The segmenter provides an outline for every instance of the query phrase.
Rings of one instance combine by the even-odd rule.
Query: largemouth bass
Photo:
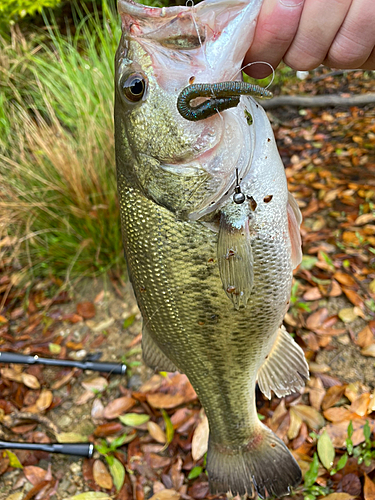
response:
[[[263,497],[286,495],[301,479],[300,469],[284,443],[258,420],[255,399],[256,382],[269,399],[272,391],[280,397],[300,389],[309,375],[303,352],[281,325],[289,303],[293,269],[302,260],[299,228],[301,217],[297,204],[288,192],[285,174],[269,121],[263,109],[250,97],[238,97],[235,107],[196,121],[187,121],[176,108],[183,89],[192,84],[215,83],[241,79],[241,63],[252,39],[261,0],[206,0],[194,7],[149,8],[124,0],[119,0],[123,32],[116,56],[115,105],[116,159],[124,247],[130,277],[143,318],[142,348],[145,363],[157,370],[183,372],[188,376],[207,414],[210,429],[207,468],[211,491]],[[205,99],[198,96],[197,105]]]

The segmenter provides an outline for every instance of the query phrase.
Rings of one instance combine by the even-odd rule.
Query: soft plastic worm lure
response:
[[[180,114],[186,119],[192,121],[198,121],[210,117],[216,113],[230,108],[235,107],[239,104],[241,95],[249,95],[261,98],[270,98],[274,95],[269,91],[257,85],[239,81],[230,81],[211,84],[206,83],[198,84],[193,84],[188,86],[182,90],[178,97],[177,104],[177,108]],[[190,105],[191,101],[200,97],[208,97],[209,99],[194,107]]]

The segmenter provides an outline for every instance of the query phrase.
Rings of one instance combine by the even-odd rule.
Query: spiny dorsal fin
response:
[[[279,329],[275,342],[268,356],[258,372],[258,382],[259,388],[268,399],[271,399],[271,391],[272,389],[278,398],[296,392],[305,385],[305,381],[309,379],[309,369],[302,349],[293,339],[282,325]]]
[[[241,305],[245,307],[252,291],[254,279],[253,262],[253,254],[251,244],[251,237],[248,218],[244,220],[236,226],[231,222],[226,214],[222,212],[221,216],[217,247],[218,264],[220,275],[226,295],[233,301],[235,309],[239,309]]]

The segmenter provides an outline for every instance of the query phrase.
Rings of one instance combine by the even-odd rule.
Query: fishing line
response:
[[[271,82],[264,88],[267,89],[272,85],[272,84],[275,78],[275,70],[273,66],[269,63],[265,61],[257,61],[249,63],[242,67],[235,73],[231,79],[233,80],[237,75],[245,69],[253,65],[258,64],[265,64],[271,68],[272,72],[272,77]]]
[[[195,18],[194,11],[195,5],[193,0],[187,0],[185,5],[187,6],[185,7],[190,7],[191,9],[191,15],[194,26],[196,31],[201,48],[203,49],[203,45],[201,39],[198,28]]]
[[[205,50],[203,46],[197,23],[195,17],[194,8],[195,10],[195,5],[193,0],[187,0],[185,6],[191,8],[191,16],[197,35],[204,57],[205,61],[212,70],[212,67],[210,63],[207,59]]]

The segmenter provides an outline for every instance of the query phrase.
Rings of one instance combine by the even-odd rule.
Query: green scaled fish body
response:
[[[288,194],[285,173],[265,111],[253,99],[242,97],[237,107],[198,122],[188,122],[178,112],[176,103],[180,92],[192,81],[213,83],[235,78],[252,35],[261,0],[206,0],[195,7],[150,8],[121,0],[119,6],[123,24],[123,34],[116,56],[116,93],[115,116],[117,169],[124,248],[131,280],[144,321],[142,341],[144,361],[157,370],[186,372],[208,416],[210,431],[207,467],[211,491],[266,496],[287,494],[301,479],[300,469],[283,442],[258,420],[255,402],[255,381],[268,398],[272,390],[280,397],[302,388],[308,373],[302,351],[281,325],[289,301],[293,268],[301,261],[299,232],[300,214],[294,199]],[[233,202],[237,174],[246,200],[240,205]]]

